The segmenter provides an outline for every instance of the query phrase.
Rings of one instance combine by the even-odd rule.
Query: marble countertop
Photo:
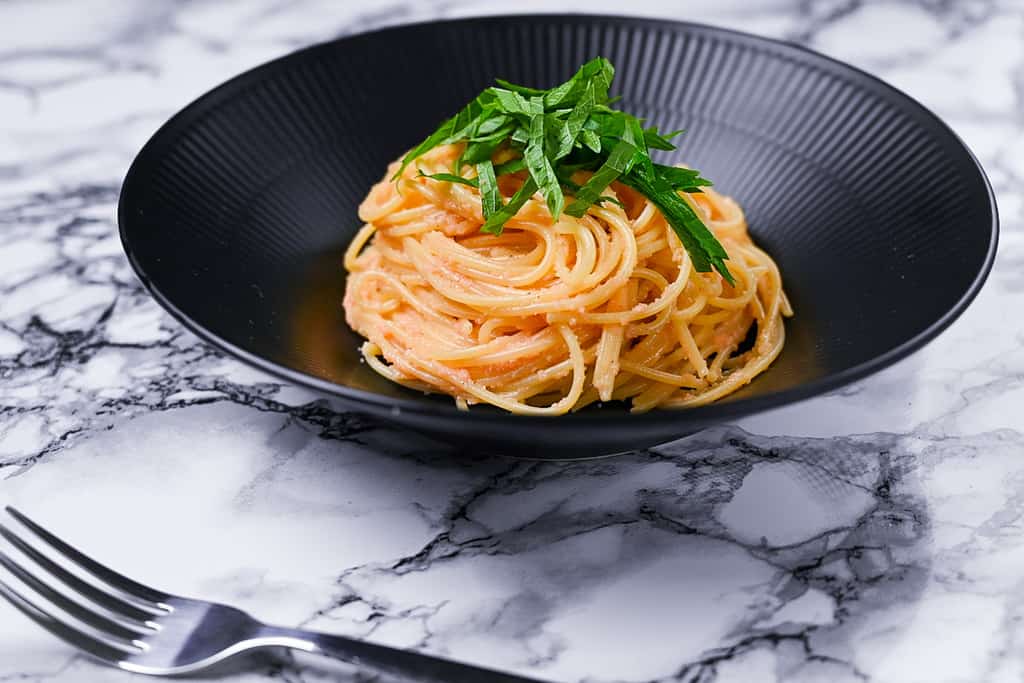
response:
[[[946,333],[908,360],[840,392],[637,454],[580,464],[543,464],[457,455],[410,435],[376,427],[212,351],[161,311],[131,273],[116,236],[115,207],[120,181],[139,146],[172,112],[233,74],[303,45],[387,24],[449,16],[579,8],[566,1],[332,1],[130,2],[9,0],[0,5],[0,503],[16,504],[102,560],[163,589],[234,603],[269,621],[354,635],[562,682],[749,681],[1019,681],[1024,679],[1024,82],[1024,5],[1019,0],[935,2],[742,0],[696,3],[633,0],[630,13],[696,20],[796,41],[876,73],[940,113],[980,157],[995,187],[1004,228],[995,269],[977,301]],[[131,676],[87,663],[6,605],[0,603],[0,681],[124,681]],[[225,681],[369,681],[369,674],[304,656],[257,659]],[[593,11],[624,12],[628,7],[612,0],[589,0]]]

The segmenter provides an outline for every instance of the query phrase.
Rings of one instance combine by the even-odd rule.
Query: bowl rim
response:
[[[797,43],[704,23],[613,14],[555,12],[487,15],[404,23],[344,35],[303,47],[250,68],[214,86],[181,108],[154,132],[136,154],[122,182],[117,209],[120,242],[134,272],[159,305],[199,339],[272,376],[335,397],[352,406],[365,406],[380,415],[388,411],[424,416],[468,419],[480,423],[515,420],[523,424],[580,426],[619,425],[621,420],[652,425],[681,420],[698,425],[739,417],[800,402],[840,388],[889,367],[922,348],[958,319],[980,292],[993,267],[999,239],[999,215],[992,185],[975,153],[945,121],[921,102],[870,72]],[[853,366],[795,386],[757,396],[687,408],[657,408],[645,413],[591,411],[553,416],[518,415],[480,405],[469,411],[458,410],[453,401],[424,401],[413,398],[397,398],[348,386],[284,366],[232,343],[192,319],[154,284],[130,246],[126,199],[139,182],[140,165],[174,140],[174,132],[192,121],[197,112],[214,108],[218,103],[235,95],[239,89],[307,53],[334,48],[339,43],[355,40],[371,40],[380,35],[462,24],[553,21],[603,22],[664,29],[687,30],[729,36],[788,57],[814,62],[836,73],[853,74],[890,98],[902,101],[908,112],[932,124],[966,154],[984,187],[991,217],[988,238],[988,247],[978,272],[956,303],[919,333],[885,352]]]

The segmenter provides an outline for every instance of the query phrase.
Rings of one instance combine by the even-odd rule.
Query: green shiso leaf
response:
[[[436,181],[462,184],[479,189],[485,222],[480,230],[499,235],[506,224],[536,192],[540,193],[555,221],[562,213],[581,218],[592,206],[606,202],[622,204],[606,191],[613,182],[619,181],[647,197],[660,210],[689,254],[697,271],[715,270],[730,283],[734,281],[725,263],[729,255],[681,193],[695,193],[712,184],[696,170],[655,164],[649,150],[675,151],[673,139],[684,131],[661,133],[657,126],[645,126],[643,120],[612,107],[619,99],[608,94],[616,71],[609,61],[599,56],[582,65],[570,79],[546,91],[499,79],[405,155],[394,179],[400,178],[409,164],[438,146],[457,143],[465,145],[451,173],[422,174]],[[527,171],[522,187],[505,204],[498,186],[498,177]],[[580,171],[592,174],[581,185],[572,179]],[[462,175],[466,166],[476,169],[475,179]],[[504,163],[493,163],[499,152]],[[566,194],[572,195],[566,207]]]

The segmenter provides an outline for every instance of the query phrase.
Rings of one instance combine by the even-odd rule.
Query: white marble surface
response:
[[[0,6],[0,502],[16,504],[117,568],[169,590],[232,602],[268,620],[360,636],[560,681],[1021,681],[1024,673],[1024,1],[730,0],[705,3],[589,0],[588,9],[698,20],[795,40],[879,74],[939,112],[980,156],[996,189],[1004,229],[995,270],[977,301],[949,331],[910,359],[847,390],[640,454],[572,466],[459,457],[415,438],[369,426],[211,351],[161,312],[132,276],[116,237],[114,211],[120,181],[135,151],[165,118],[197,95],[241,70],[311,42],[387,24],[445,16],[579,8],[577,2],[439,0],[433,3],[369,0],[345,5],[332,1],[132,2],[6,0]],[[93,666],[0,603],[0,681],[122,681],[131,676]],[[306,657],[255,661],[229,681],[366,681],[370,675]]]

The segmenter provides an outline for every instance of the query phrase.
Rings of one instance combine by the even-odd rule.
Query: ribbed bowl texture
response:
[[[740,33],[681,23],[597,16],[515,16],[403,26],[314,46],[249,71],[198,99],[161,128],[140,153],[125,180],[118,212],[124,246],[138,275],[161,304],[206,341],[266,371],[341,399],[345,406],[484,452],[551,458],[584,457],[650,446],[720,422],[829,391],[884,367],[925,344],[959,315],[979,289],[991,265],[997,234],[995,206],[985,175],[967,148],[936,116],[905,95],[864,72],[798,47]],[[511,416],[486,406],[459,413],[449,397],[424,395],[386,382],[358,360],[359,337],[343,322],[341,253],[360,225],[356,207],[387,165],[498,77],[546,88],[569,77],[581,63],[599,54],[618,68],[612,92],[623,97],[619,106],[667,129],[686,128],[679,150],[660,159],[693,165],[744,206],[754,239],[778,261],[797,316],[787,321],[787,347],[772,368],[745,389],[709,407],[631,415],[625,405],[610,404],[555,418]]]

